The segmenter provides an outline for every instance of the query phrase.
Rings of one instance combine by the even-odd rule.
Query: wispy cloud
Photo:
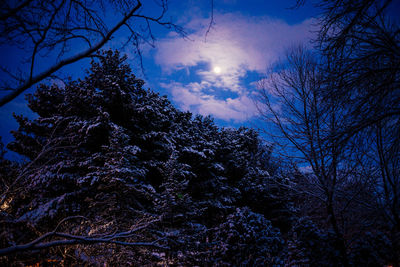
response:
[[[195,113],[206,115],[211,114],[217,118],[225,120],[233,120],[237,122],[243,121],[248,119],[254,115],[256,109],[252,101],[249,97],[247,93],[241,93],[238,97],[232,98],[229,97],[221,99],[211,94],[204,92],[207,86],[202,83],[190,83],[186,84],[175,82],[166,84],[164,83],[160,84],[171,92],[174,101],[178,102],[183,110],[189,110]]]
[[[190,32],[187,41],[176,36],[171,36],[160,41],[155,57],[157,63],[162,67],[163,71],[172,75],[180,70],[185,69],[195,74],[202,82],[175,83],[163,84],[161,85],[170,90],[174,99],[181,107],[204,115],[209,114],[221,119],[243,121],[253,116],[255,110],[248,96],[255,87],[243,80],[249,72],[264,73],[269,66],[278,60],[288,46],[303,43],[310,39],[312,34],[310,30],[313,21],[310,19],[295,25],[290,25],[283,21],[266,17],[248,17],[235,13],[215,15],[216,24],[206,37],[209,19],[195,18],[186,25]],[[235,96],[214,95],[209,92],[213,90],[217,92],[234,92]],[[219,68],[219,74],[214,71],[215,66]]]

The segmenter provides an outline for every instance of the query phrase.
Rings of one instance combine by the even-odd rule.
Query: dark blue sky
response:
[[[310,45],[309,42],[312,37],[317,10],[309,4],[299,9],[289,9],[295,4],[295,0],[270,1],[254,0],[214,0],[214,25],[206,37],[206,33],[210,20],[210,1],[191,1],[170,0],[167,18],[171,17],[174,22],[184,27],[188,35],[186,40],[176,34],[160,27],[152,28],[157,40],[154,48],[143,46],[143,55],[145,76],[141,73],[133,48],[128,46],[123,49],[137,75],[146,81],[146,86],[167,96],[180,109],[215,117],[216,123],[222,126],[257,126],[256,111],[252,98],[257,89],[257,82],[265,76],[266,70],[278,60],[290,46],[301,44]],[[23,94],[10,103],[0,108],[0,134],[5,144],[11,141],[10,130],[16,129],[17,125],[12,117],[13,112],[30,117],[34,117],[27,107]],[[13,46],[0,46],[1,52],[0,62],[2,66],[18,67],[26,53]],[[59,74],[76,78],[84,76],[84,69],[89,66],[89,60],[83,60],[63,69]],[[126,35],[123,29],[104,48],[119,48]],[[42,68],[46,68],[53,60],[50,55],[39,59],[38,71]],[[148,15],[155,11],[145,3]],[[80,43],[71,49],[71,53],[80,49]],[[110,16],[106,18],[111,24],[116,17]],[[33,93],[33,88],[25,93]]]

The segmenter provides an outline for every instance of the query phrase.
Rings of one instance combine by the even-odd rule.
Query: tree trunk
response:
[[[342,265],[346,267],[350,266],[349,263],[347,254],[346,245],[343,235],[340,230],[337,223],[336,217],[334,213],[332,202],[332,201],[331,197],[328,201],[327,207],[327,211],[329,219],[329,221],[331,225],[332,226],[336,236],[336,243],[339,249],[341,255],[341,259]]]

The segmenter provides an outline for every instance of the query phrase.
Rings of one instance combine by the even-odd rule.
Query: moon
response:
[[[213,69],[214,73],[217,74],[221,73],[221,68],[219,66],[215,66]]]

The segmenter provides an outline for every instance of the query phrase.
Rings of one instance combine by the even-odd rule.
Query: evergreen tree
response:
[[[1,239],[4,247],[13,247],[15,243],[26,243],[46,232],[59,231],[86,239],[113,233],[121,234],[134,228],[135,234],[123,235],[124,242],[134,245],[126,247],[113,244],[93,244],[89,246],[66,246],[65,254],[53,248],[36,253],[15,254],[7,257],[5,263],[20,260],[25,263],[33,263],[39,259],[49,258],[69,264],[79,263],[96,264],[102,263],[117,264],[162,264],[167,262],[179,265],[204,264],[251,264],[260,265],[274,263],[283,257],[283,241],[279,229],[272,226],[270,220],[274,221],[274,226],[283,228],[282,220],[274,218],[278,213],[289,218],[291,208],[280,188],[271,186],[274,179],[267,171],[270,166],[268,152],[255,131],[247,128],[227,129],[217,127],[211,117],[193,116],[173,107],[167,98],[143,88],[143,81],[135,77],[118,52],[106,51],[99,55],[99,62],[94,61],[85,78],[67,82],[64,87],[57,85],[41,85],[34,95],[28,95],[29,106],[39,117],[33,120],[18,116],[19,129],[13,132],[15,139],[7,147],[30,160],[22,167],[4,200],[9,205],[2,216],[7,223]],[[248,247],[247,251],[234,257],[222,257],[224,251],[235,254],[242,248]],[[142,250],[139,243],[149,247]],[[240,248],[234,243],[240,240]]]

